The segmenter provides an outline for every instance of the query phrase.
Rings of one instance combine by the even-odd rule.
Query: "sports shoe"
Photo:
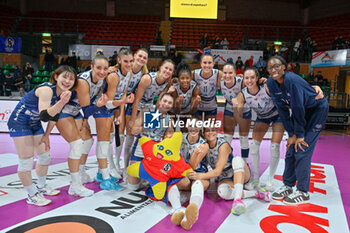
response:
[[[291,194],[284,199],[283,203],[287,205],[293,205],[295,206],[301,204],[305,204],[310,202],[310,195],[306,192],[302,192],[304,191],[297,190],[296,192]]]
[[[103,180],[102,172],[101,174],[100,172],[96,174],[96,176],[95,181],[101,183]],[[120,180],[118,178],[114,177],[111,175],[110,174],[110,178],[113,182],[117,182]]]
[[[286,185],[284,185],[279,188],[279,189],[272,193],[272,199],[279,200],[283,199],[289,195],[293,193],[293,189],[290,187]]]
[[[87,174],[85,170],[80,170],[79,173],[80,179],[82,183],[82,184],[87,183],[93,182],[95,180]]]
[[[181,221],[181,226],[186,230],[190,230],[193,224],[197,221],[198,217],[198,213],[199,209],[197,205],[194,203],[192,203],[188,205],[185,211],[185,214],[186,218]]]
[[[94,194],[94,191],[89,189],[88,189],[81,184],[80,183],[74,184],[71,183],[70,187],[69,188],[68,193],[69,195],[73,195],[82,197],[86,197],[90,196]]]
[[[32,204],[38,206],[45,206],[51,203],[52,201],[50,200],[45,198],[41,193],[37,192],[34,196],[29,196],[29,193],[26,201],[28,204]]]
[[[252,180],[252,181],[248,183],[244,186],[246,190],[255,190],[259,189],[259,180]]]
[[[176,225],[180,225],[182,220],[183,220],[185,213],[185,208],[183,207],[180,208],[175,210],[171,217],[171,222]]]
[[[123,188],[124,187],[116,183],[110,179],[104,179],[100,184],[100,188],[104,190],[113,190],[117,191]]]
[[[49,186],[47,185],[49,184],[45,184],[45,186],[41,188],[40,189],[37,185],[36,187],[39,193],[41,193],[43,195],[54,196],[59,194],[61,192],[58,190],[54,189]]]
[[[262,188],[261,187],[258,191],[257,189],[256,197],[263,200],[267,202],[270,202],[271,200],[271,193]]]
[[[109,168],[110,176],[115,178],[119,180],[120,179],[122,178],[120,170],[119,170],[115,168],[111,168],[110,170]]]
[[[265,190],[270,191],[270,192],[274,191],[274,182],[273,178],[268,178],[268,179],[265,186]]]
[[[235,215],[240,215],[246,211],[245,206],[245,205],[241,199],[236,199],[233,201],[232,210],[231,208],[231,213]]]

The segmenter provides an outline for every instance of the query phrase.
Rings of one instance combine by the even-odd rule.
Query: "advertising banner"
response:
[[[323,67],[338,66],[342,66],[346,64],[347,52],[347,50],[332,50],[330,51],[322,51],[313,53],[311,66],[314,67]]]
[[[21,52],[22,44],[22,39],[18,37],[0,37],[0,52],[3,53],[19,53]]]

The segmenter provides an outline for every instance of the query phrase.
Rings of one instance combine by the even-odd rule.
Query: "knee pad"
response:
[[[260,142],[256,140],[252,140],[250,150],[251,155],[255,155],[259,154],[259,150],[261,142]]]
[[[109,143],[112,144],[113,144],[113,141],[115,137],[115,133],[113,132],[111,132],[110,135],[110,139]]]
[[[96,151],[96,155],[98,159],[106,159],[109,151],[109,141],[99,141],[97,142]]]
[[[31,158],[19,158],[18,171],[25,172],[31,171],[33,167],[34,161],[34,157],[29,157]]]
[[[248,136],[240,136],[240,141],[241,149],[249,149],[249,143]]]
[[[82,154],[87,154],[89,153],[94,142],[94,140],[95,139],[91,138],[87,140],[85,140],[83,141],[82,150]]]
[[[227,200],[232,200],[231,198],[233,189],[232,188],[229,184],[223,183],[224,184],[220,184],[217,189],[217,193],[222,199]]]
[[[38,155],[38,158],[37,163],[40,165],[49,165],[51,159],[50,154],[50,152],[48,151],[42,154]]]
[[[237,157],[237,156],[233,158],[232,161],[232,167],[234,171],[234,173],[239,172],[244,172],[244,167],[245,163],[243,159],[241,157]]]
[[[278,158],[280,158],[280,144],[278,143],[274,143],[272,142],[270,146],[270,149],[271,157]]]
[[[82,139],[79,139],[75,141],[69,143],[70,145],[70,149],[69,153],[68,158],[73,159],[80,159],[81,155],[82,155],[83,141]]]

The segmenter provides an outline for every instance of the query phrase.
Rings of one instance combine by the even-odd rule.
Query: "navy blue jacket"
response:
[[[286,72],[284,76],[284,81],[282,85],[279,85],[275,80],[270,77],[268,78],[267,83],[270,94],[277,108],[282,121],[284,126],[290,137],[296,134],[297,138],[303,138],[305,133],[306,120],[305,117],[306,114],[311,114],[315,107],[317,107],[322,101],[314,100],[317,95],[314,88],[307,83],[304,79],[299,76],[295,74],[290,72]],[[289,109],[291,109],[292,115],[291,117]]]

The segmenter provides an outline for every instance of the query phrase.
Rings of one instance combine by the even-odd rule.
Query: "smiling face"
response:
[[[223,68],[223,78],[225,83],[228,84],[229,84],[233,83],[234,79],[235,74],[236,76],[235,70],[233,66],[234,65],[225,65]]]
[[[279,59],[273,58],[271,59],[270,59],[267,65],[267,70],[272,78],[277,81],[281,79],[284,75],[284,71],[286,67],[282,63]]]
[[[141,50],[139,50],[134,56],[134,58],[135,62],[134,60],[135,65],[140,66],[140,67],[145,65],[146,64],[147,64],[148,59],[148,55],[145,51]]]
[[[179,81],[181,89],[186,90],[188,90],[190,85],[191,79],[191,74],[187,72],[182,72],[179,77]]]
[[[73,73],[68,72],[64,72],[58,75],[55,75],[56,85],[61,91],[64,91],[71,90],[71,89],[74,85],[76,81],[76,79]]]
[[[164,114],[165,113],[166,113],[172,109],[174,101],[173,97],[171,95],[165,94],[159,101],[159,111]]]
[[[161,82],[163,82],[172,76],[172,75],[174,71],[174,64],[170,62],[165,61],[160,68],[160,74]]]
[[[244,85],[248,87],[248,89],[251,89],[258,86],[257,81],[258,83],[259,78],[253,70],[246,70],[244,73],[244,80],[243,78]]]
[[[204,136],[205,138],[209,143],[216,142],[217,138],[217,129],[213,127],[214,128],[209,127],[205,127],[207,128],[204,128]]]
[[[204,55],[202,58],[200,65],[201,64],[202,71],[205,73],[211,73],[212,70],[214,66],[214,61],[212,56],[208,55]]]
[[[109,64],[107,60],[103,59],[96,59],[94,65],[91,65],[92,74],[94,81],[102,80],[107,76]]]
[[[131,71],[133,64],[134,60],[132,55],[130,54],[128,55],[122,55],[120,59],[118,56],[118,62],[121,66],[123,73],[125,72],[126,73]]]

